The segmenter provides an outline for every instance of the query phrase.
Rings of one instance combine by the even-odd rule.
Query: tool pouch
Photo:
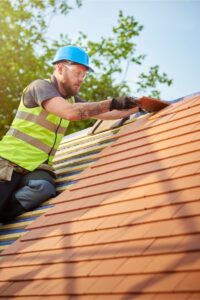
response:
[[[0,159],[0,181],[11,181],[12,175],[13,174],[14,166],[8,161],[1,158]]]

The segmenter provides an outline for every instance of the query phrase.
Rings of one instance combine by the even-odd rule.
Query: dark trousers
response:
[[[27,175],[23,175],[14,171],[12,175],[11,181],[0,181],[0,222],[4,223],[10,221],[17,216],[25,212],[33,209],[40,205],[44,201],[56,196],[56,192],[55,185],[53,177],[49,172],[42,170],[38,170],[28,173]]]
[[[25,212],[25,210],[23,206],[16,200],[13,194],[18,188],[20,184],[21,178],[22,180],[23,175],[15,172],[13,172],[12,179],[11,181],[0,182],[0,222],[4,222],[9,221],[10,217],[14,217],[24,212]]]

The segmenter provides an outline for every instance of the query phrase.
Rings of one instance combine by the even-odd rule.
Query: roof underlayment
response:
[[[0,263],[0,298],[7,299],[15,297],[19,299],[79,299],[84,300],[125,299],[200,299],[200,138],[200,96],[195,96],[188,99],[175,103],[157,113],[144,116],[137,121],[123,126],[116,136],[116,140],[97,154],[98,159],[91,164],[81,173],[76,175],[76,183],[50,202],[55,205],[27,227],[29,231],[4,251]]]

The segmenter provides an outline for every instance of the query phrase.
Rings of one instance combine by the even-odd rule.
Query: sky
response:
[[[49,35],[53,38],[58,38],[60,33],[67,34],[71,39],[76,39],[80,31],[86,33],[89,40],[95,41],[99,41],[101,36],[107,37],[112,35],[112,27],[117,25],[118,14],[121,9],[125,16],[134,16],[135,20],[144,27],[136,41],[137,45],[137,53],[147,55],[143,63],[139,68],[133,64],[127,75],[126,80],[131,87],[136,81],[139,73],[148,71],[150,66],[159,65],[161,72],[166,72],[169,78],[173,79],[173,86],[160,86],[161,94],[161,98],[167,100],[172,100],[195,92],[200,91],[200,0],[193,1],[179,0],[145,0],[82,0],[82,7],[73,9],[67,16],[57,16],[53,18],[49,30]],[[69,0],[73,4],[73,0]]]

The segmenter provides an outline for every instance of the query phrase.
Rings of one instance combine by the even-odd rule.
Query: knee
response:
[[[40,179],[42,180],[29,180],[28,184],[25,186],[21,188],[15,193],[15,197],[19,202],[26,210],[30,210],[36,207],[42,203],[42,202],[47,200],[52,197],[56,197],[56,192],[55,185],[50,182],[46,180]]]

